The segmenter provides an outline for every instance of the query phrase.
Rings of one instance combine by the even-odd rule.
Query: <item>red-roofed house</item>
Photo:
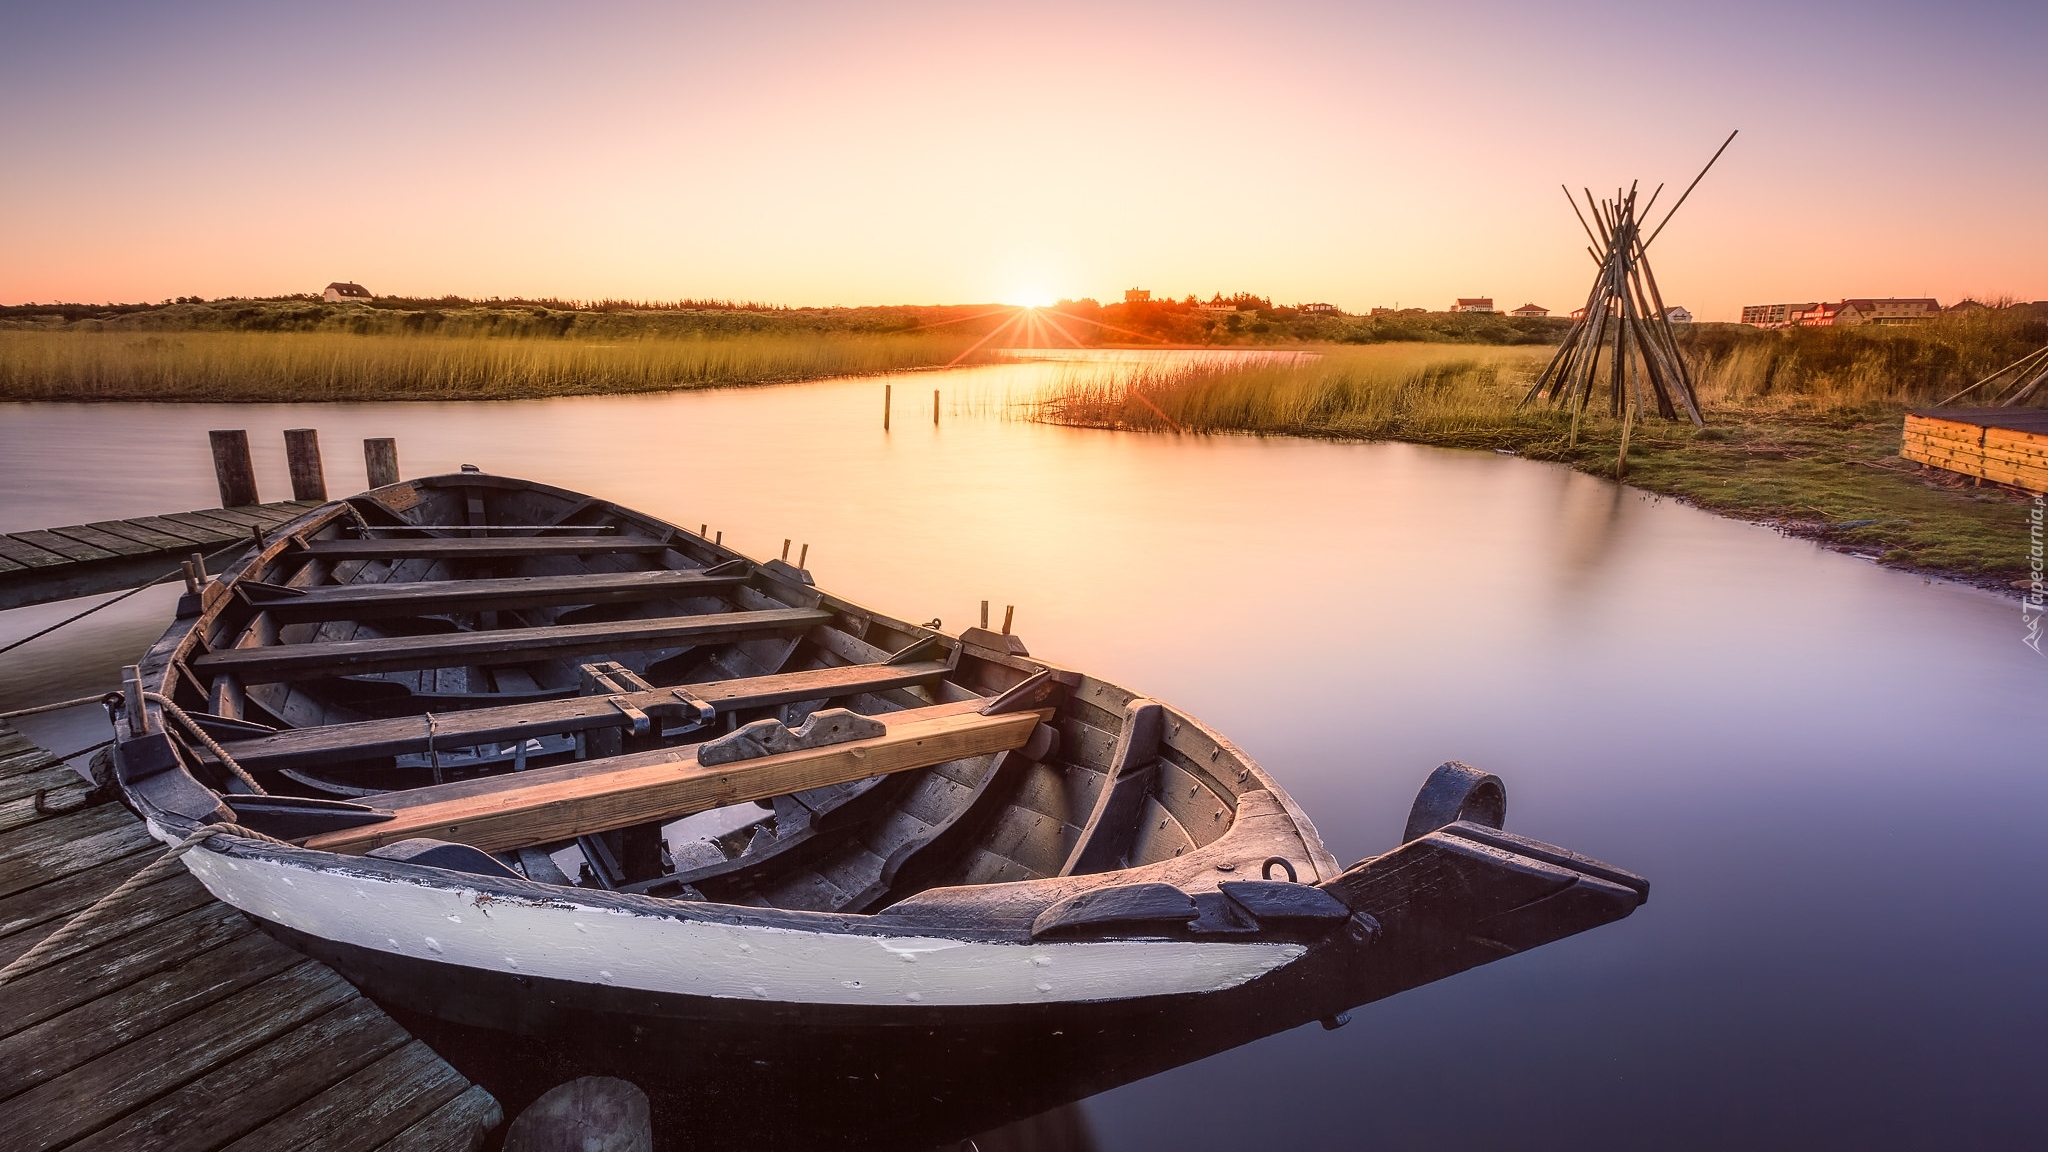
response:
[[[1530,318],[1546,318],[1548,314],[1548,308],[1531,303],[1527,303],[1522,306],[1511,311],[1510,315],[1517,317]]]

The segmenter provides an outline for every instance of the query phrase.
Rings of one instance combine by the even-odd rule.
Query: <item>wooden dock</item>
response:
[[[0,1148],[15,1152],[62,1148],[180,1152],[304,1149],[314,1152],[473,1152],[502,1120],[501,1106],[329,969],[270,939],[181,870],[128,895],[110,917],[0,988]],[[92,804],[87,783],[0,720],[0,964],[10,962],[164,851],[118,801]]]
[[[322,503],[297,500],[114,520],[0,535],[0,610],[126,589],[176,573],[193,552],[211,554],[239,541],[252,541],[252,530],[270,531]]]
[[[1906,415],[1901,455],[1908,460],[2038,493],[2048,493],[2048,408],[1957,408],[1916,411]]]

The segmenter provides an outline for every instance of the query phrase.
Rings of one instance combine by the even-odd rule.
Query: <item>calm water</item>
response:
[[[704,522],[756,556],[804,541],[821,585],[905,618],[968,625],[981,599],[1010,604],[1033,651],[1175,701],[1230,735],[1284,780],[1345,863],[1394,845],[1416,786],[1438,761],[1463,758],[1507,779],[1510,828],[1610,860],[1653,879],[1652,902],[1626,921],[1366,1007],[1342,1031],[1295,1030],[1094,1098],[1083,1109],[1101,1148],[1940,1148],[2035,1144],[2047,1022],[2048,662],[2022,646],[2018,604],[1981,592],[1919,580],[1543,464],[1404,446],[1130,435],[1048,428],[999,418],[1004,402],[1082,364],[897,376],[894,431],[881,431],[879,379],[744,391],[466,405],[0,406],[0,531],[203,506],[214,500],[204,430],[248,427],[267,495],[283,495],[282,427],[319,427],[336,493],[361,486],[360,437],[395,434],[408,476],[468,463],[598,493],[691,526]],[[0,659],[0,709],[100,689],[160,631],[174,594],[164,588]],[[54,745],[90,744],[104,725],[77,714],[23,727]],[[76,609],[49,606],[0,615],[1,641]],[[945,389],[941,427],[931,427],[932,387]]]

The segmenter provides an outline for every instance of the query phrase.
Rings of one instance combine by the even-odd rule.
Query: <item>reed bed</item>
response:
[[[1139,366],[1116,376],[1078,376],[1058,382],[1033,405],[1032,418],[1063,425],[1140,430],[1308,435],[1366,439],[1401,439],[1451,445],[1494,445],[1508,429],[1528,435],[1552,435],[1563,425],[1556,413],[1544,406],[1519,407],[1520,398],[1552,350],[1525,346],[1487,347],[1410,344],[1328,349],[1319,357],[1160,367]]]
[[[504,399],[584,394],[639,392],[786,382],[833,376],[879,373],[945,364],[971,341],[953,335],[803,333],[598,340],[565,338],[269,332],[196,332],[166,333],[0,330],[0,400],[171,400],[228,402]]]

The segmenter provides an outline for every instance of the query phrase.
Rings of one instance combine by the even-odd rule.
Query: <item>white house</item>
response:
[[[1694,318],[1692,313],[1682,306],[1672,306],[1665,311],[1665,319],[1671,323],[1692,323]]]
[[[323,293],[323,299],[329,302],[336,302],[347,300],[367,302],[374,298],[372,294],[361,285],[353,282],[333,282],[328,285]]]
[[[1494,302],[1492,298],[1458,298],[1450,311],[1455,312],[1478,313],[1491,313],[1495,312]]]
[[[1526,318],[1546,318],[1548,314],[1548,308],[1530,303],[1525,303],[1524,305],[1510,312],[1511,316]]]

